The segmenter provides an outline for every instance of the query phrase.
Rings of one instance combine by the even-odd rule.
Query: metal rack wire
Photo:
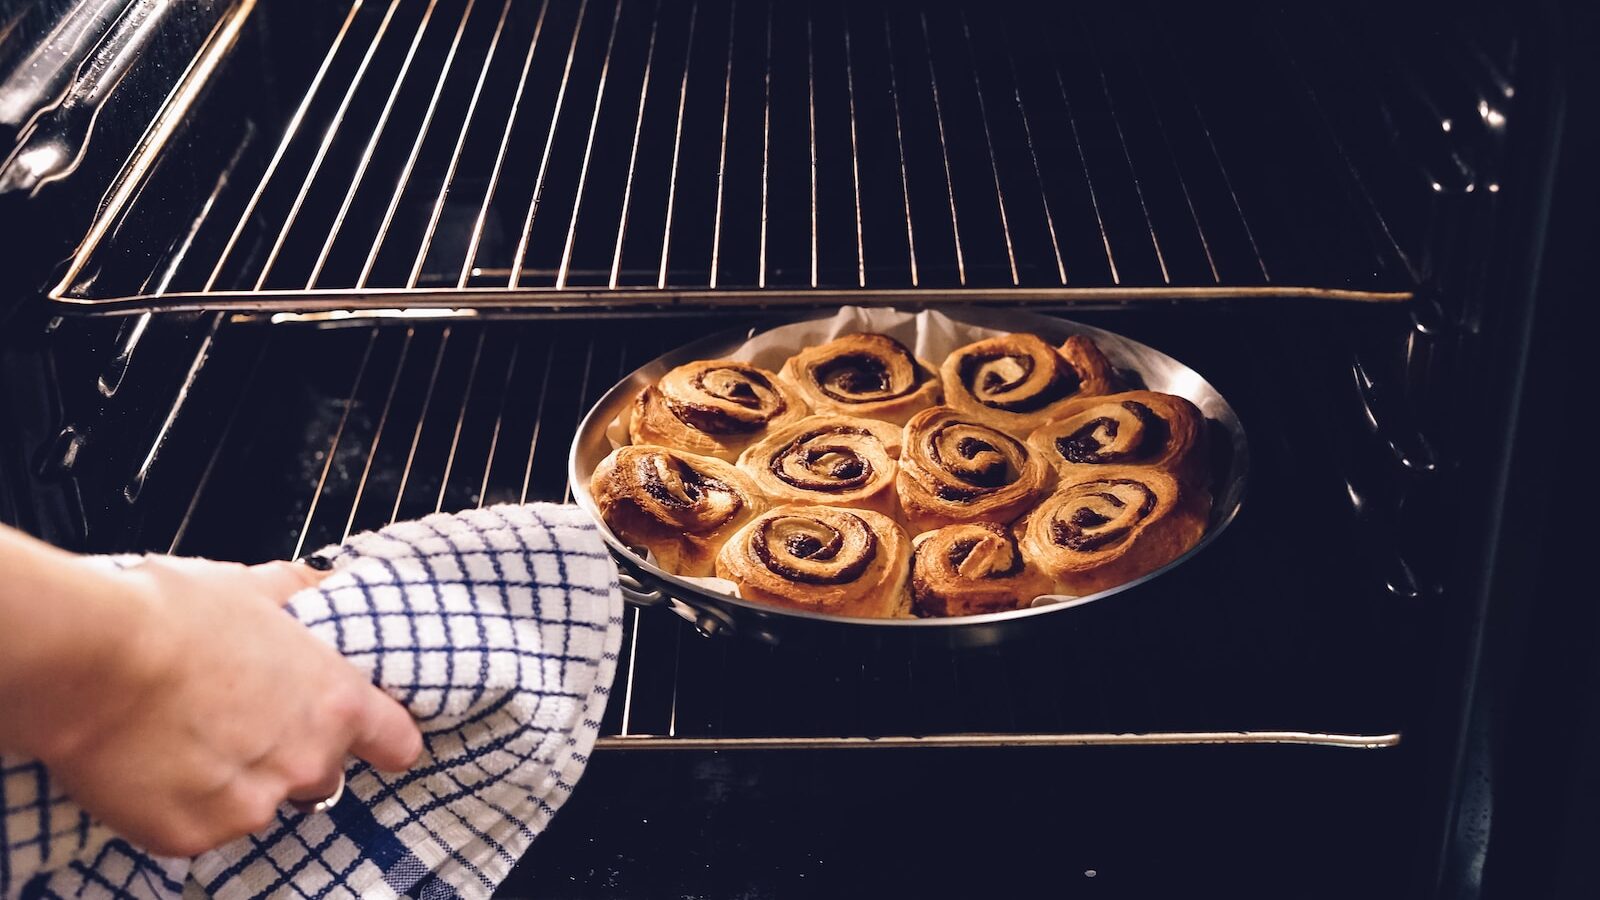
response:
[[[710,641],[662,610],[629,610],[617,699],[607,711],[602,746],[618,749],[951,746],[1006,744],[1295,743],[1376,749],[1399,742],[1381,605],[1345,578],[1307,585],[1297,569],[1330,541],[1350,541],[1339,483],[1309,484],[1294,458],[1268,453],[1263,465],[1262,528],[1245,519],[1209,552],[1136,598],[1075,614],[1072,629],[1044,631],[1028,646],[974,652],[900,644],[879,635],[841,636],[837,646],[772,647],[751,641]],[[219,352],[243,364],[241,378],[214,383],[202,399],[235,411],[184,441],[198,455],[190,467],[167,464],[164,497],[184,501],[144,539],[149,548],[245,560],[290,558],[358,531],[429,513],[503,502],[569,499],[565,459],[578,418],[621,375],[707,326],[704,319],[655,319],[647,331],[578,322],[402,322],[341,328],[222,328]],[[1249,368],[1220,373],[1245,386],[1260,376]],[[1277,478],[1300,478],[1294,492],[1269,489]]]
[[[1220,150],[1208,106],[1231,101],[1206,87],[1168,37],[1133,41],[1106,14],[1005,6],[978,16],[959,8],[693,0],[632,4],[599,0],[355,0],[331,28],[325,53],[283,123],[261,122],[267,142],[235,163],[189,240],[168,242],[157,265],[176,272],[155,286],[124,267],[152,237],[134,228],[95,228],[51,295],[64,302],[112,308],[237,304],[255,308],[548,306],[824,302],[851,299],[1164,299],[1255,294],[1390,301],[1408,298],[1410,285],[1393,247],[1317,242],[1314,264],[1282,240],[1285,199],[1252,184],[1259,160]],[[139,220],[141,203],[160,203],[162,189],[121,193],[101,219]],[[145,160],[158,189],[168,159]]]

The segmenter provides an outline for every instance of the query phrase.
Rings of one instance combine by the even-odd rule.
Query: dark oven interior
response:
[[[395,519],[498,502],[570,499],[565,460],[578,419],[621,375],[691,338],[839,303],[1026,305],[1125,333],[1201,371],[1236,407],[1253,443],[1252,486],[1234,528],[1182,570],[1110,603],[1081,608],[1021,646],[972,651],[841,634],[839,648],[706,640],[663,610],[630,610],[623,668],[594,774],[522,871],[519,890],[551,896],[830,892],[872,863],[845,834],[871,830],[897,860],[927,851],[907,823],[938,812],[922,794],[951,772],[1015,770],[974,808],[1027,823],[1020,847],[1073,845],[1055,877],[1113,890],[1201,860],[1250,886],[1350,853],[1368,864],[1327,874],[1327,890],[1432,884],[1445,849],[1466,653],[1482,583],[1483,475],[1498,457],[1475,436],[1508,416],[1484,381],[1518,351],[1518,257],[1544,168],[1546,22],[1532,13],[1138,4],[790,4],[714,0],[364,0],[314,4],[220,0],[146,10],[150,21],[119,35],[133,4],[1,3],[0,69],[16,72],[76,14],[81,58],[104,52],[111,68],[69,67],[34,92],[56,106],[0,124],[15,148],[0,171],[9,237],[0,518],[82,550],[175,552],[249,561],[290,558]],[[853,823],[814,841],[800,785],[838,791]],[[922,867],[928,886],[974,876],[949,863]],[[1298,784],[1306,803],[1287,812],[1273,798]],[[1072,802],[1105,831],[1059,820]],[[763,822],[765,844],[736,825]]]

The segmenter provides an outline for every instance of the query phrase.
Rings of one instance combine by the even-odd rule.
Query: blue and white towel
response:
[[[303,815],[284,805],[269,829],[190,860],[151,857],[112,835],[73,805],[34,760],[0,758],[0,898],[121,897],[170,900],[197,889],[215,898],[488,897],[568,796],[588,761],[615,672],[623,619],[616,569],[589,517],[571,506],[502,506],[394,525],[321,552],[337,570],[318,586],[294,596],[289,611],[354,662],[417,717],[424,737],[424,756],[408,774],[382,774],[355,760],[347,768],[345,797],[327,814]]]

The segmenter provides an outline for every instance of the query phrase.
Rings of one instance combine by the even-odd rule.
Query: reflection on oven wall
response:
[[[758,321],[758,314],[876,298],[906,305],[960,300],[1033,306],[1131,333],[1232,384],[1268,443],[1264,491],[1304,486],[1352,566],[1302,604],[1353,602],[1367,631],[1395,631],[1394,648],[1324,611],[1263,610],[1260,596],[1233,608],[1261,631],[1232,650],[1276,672],[1317,627],[1315,660],[1394,674],[1394,697],[1369,684],[1350,708],[1307,665],[1289,676],[1328,716],[1312,730],[1427,736],[1450,704],[1421,673],[1450,664],[1401,640],[1421,611],[1471,595],[1453,522],[1466,510],[1483,453],[1471,415],[1476,372],[1523,313],[1504,286],[1516,246],[1534,237],[1508,205],[1534,202],[1539,146],[1551,101],[1537,48],[1550,23],[1509,10],[1439,13],[1326,9],[1198,10],[1143,3],[1126,9],[733,3],[255,2],[12,2],[0,3],[0,198],[7,227],[5,405],[0,516],[72,546],[274,558],[404,515],[524,498],[564,499],[564,451],[578,417],[621,374],[709,327]],[[663,616],[640,615],[632,633],[648,665],[707,684],[729,673],[685,652]],[[1096,723],[1071,711],[1010,720],[906,715],[898,730],[1083,732]],[[1176,731],[1208,725],[1185,698],[1158,699],[1102,726]],[[790,723],[743,720],[689,701],[705,737],[808,736]],[[673,731],[676,703],[640,683],[634,722],[611,721],[612,737]],[[1254,499],[1261,517],[1228,558],[1248,568],[1269,514],[1294,515],[1273,498]],[[1293,724],[1268,691],[1246,692],[1250,728]],[[436,319],[383,317],[389,309],[477,312]],[[1184,581],[1234,586],[1218,561]],[[851,730],[871,731],[887,703],[865,704]],[[1191,651],[1174,665],[1216,675],[1206,653]],[[1328,560],[1290,547],[1286,556],[1320,572]],[[1303,595],[1283,580],[1237,590]],[[1320,414],[1279,413],[1311,396]],[[769,671],[736,653],[735,671]]]

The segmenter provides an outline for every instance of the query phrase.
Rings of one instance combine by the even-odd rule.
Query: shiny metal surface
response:
[[[22,125],[39,109],[59,95],[81,59],[87,55],[116,17],[128,4],[129,0],[82,0],[65,9],[49,30],[11,69],[0,83],[0,124],[16,127]],[[18,20],[25,14],[19,11]]]
[[[779,642],[790,620],[801,620],[826,626],[839,625],[946,633],[962,643],[986,644],[1003,640],[1009,632],[1039,616],[1057,613],[1126,592],[1183,564],[1217,538],[1237,514],[1243,499],[1249,466],[1249,448],[1244,429],[1232,407],[1200,374],[1156,349],[1104,330],[1064,320],[1015,311],[967,308],[944,310],[952,319],[984,327],[1034,333],[1055,343],[1075,334],[1092,337],[1118,369],[1135,375],[1147,388],[1189,398],[1227,437],[1226,444],[1212,451],[1227,453],[1225,474],[1212,486],[1214,501],[1206,534],[1192,549],[1168,565],[1118,587],[1068,601],[979,616],[920,619],[883,619],[842,617],[781,608],[713,592],[646,562],[601,522],[602,535],[641,590],[628,592],[631,600],[640,592],[658,591],[677,604],[677,612],[702,630],[726,634],[741,631],[758,640]],[[726,355],[742,345],[754,331],[709,336],[667,354],[629,374],[599,400],[580,423],[569,459],[569,478],[574,500],[599,521],[599,512],[588,487],[595,468],[612,449],[606,433],[609,424],[633,402],[639,391],[679,364]]]
[[[926,304],[947,296],[1021,303],[1107,302],[1249,296],[1400,302],[1412,295],[1396,253],[1350,229],[1337,184],[1295,165],[1318,135],[1285,121],[1271,151],[1240,135],[1219,106],[1282,107],[1281,99],[1195,81],[1217,77],[1210,62],[1140,46],[1133,57],[1114,45],[1131,27],[1117,15],[1009,6],[983,12],[937,4],[885,8],[697,3],[616,4],[583,0],[347,0],[298,18],[281,4],[194,3],[227,24],[227,38],[250,16],[249,42],[216,41],[193,60],[47,295],[75,312],[118,313],[207,308],[284,312],[382,308],[634,308],[640,305],[827,305],[841,289],[903,292]],[[145,266],[185,232],[197,185],[165,160],[200,147],[225,160],[240,122],[252,122],[273,154],[248,153],[216,219],[197,229],[194,254],[167,290],[152,290]],[[138,35],[211,21],[167,0],[138,0],[108,32],[93,66],[102,92],[137,54],[111,52],[136,22]],[[35,185],[70,168],[72,153],[28,144],[10,167],[17,186]],[[266,102],[235,95],[257,67],[282,74],[285,93]],[[50,120],[35,129],[34,143],[63,130]],[[1332,221],[1333,241],[1307,225]]]
[[[80,66],[72,83],[58,101],[37,113],[25,127],[9,157],[0,167],[0,193],[35,193],[44,184],[70,175],[79,166],[87,150],[95,122],[113,91],[135,65],[175,4],[170,0],[135,0],[120,16],[105,37]]]
[[[596,749],[617,750],[742,750],[908,748],[933,749],[944,748],[1082,746],[1179,746],[1280,744],[1366,750],[1398,748],[1403,739],[1399,733],[1365,735],[1294,731],[1231,731],[1225,732],[1079,733],[994,733],[921,736],[775,738],[703,738],[645,735],[607,735],[597,739]]]

